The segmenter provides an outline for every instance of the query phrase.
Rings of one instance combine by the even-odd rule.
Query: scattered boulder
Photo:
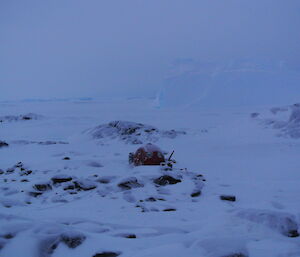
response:
[[[23,168],[24,164],[22,162],[19,162],[13,166],[16,168]]]
[[[224,201],[228,201],[235,202],[236,201],[236,197],[232,195],[222,195],[221,194],[220,199]]]
[[[42,191],[42,192],[51,190],[52,188],[52,186],[48,183],[38,183],[34,185],[33,184],[33,188],[37,190],[38,191]]]
[[[75,186],[73,182],[69,183],[64,184],[64,188],[62,189],[67,190],[75,190],[76,187]]]
[[[29,170],[21,169],[19,173],[21,177],[22,176],[27,176],[31,174],[32,172],[32,170]]]
[[[176,184],[181,182],[181,180],[180,180],[168,175],[164,175],[160,177],[155,179],[154,180],[153,182],[158,185],[160,186],[171,185]]]
[[[33,118],[29,115],[24,115],[20,117],[22,118],[20,119],[25,120],[30,120]]]
[[[166,208],[168,209],[164,209],[163,211],[168,212],[172,211],[176,211],[176,209],[172,208]]]
[[[135,239],[138,237],[134,234],[122,234],[121,236],[125,238],[131,239]]]
[[[66,244],[69,248],[73,248],[73,249],[80,245],[85,241],[86,237],[86,236],[81,233],[77,232],[66,232],[62,234],[61,235],[60,237],[62,242]]]
[[[129,162],[135,165],[135,166],[144,165],[159,165],[164,162],[165,162],[165,159],[162,151],[156,146],[150,143],[149,143],[144,146],[139,148],[134,154],[130,152],[129,158]]]
[[[100,252],[102,253],[97,253],[94,255],[92,256],[95,257],[116,257],[120,255],[120,252]]]
[[[64,175],[60,174],[62,175],[57,175],[51,178],[51,179],[53,183],[54,184],[58,184],[68,182],[72,180],[72,177],[71,177],[67,175]]]
[[[6,171],[6,173],[12,173],[16,170],[13,168],[8,168]]]
[[[79,179],[75,181],[74,180],[74,185],[77,190],[81,190],[86,191],[91,190],[97,188],[97,186],[95,182],[87,179],[83,179],[79,180]]]
[[[37,120],[42,118],[43,116],[37,114],[31,113],[27,113],[29,114],[19,115],[11,115],[1,116],[0,118],[0,122],[7,122],[20,121]]]
[[[118,188],[119,187],[124,190],[129,190],[133,188],[137,188],[145,186],[139,182],[136,177],[129,177],[131,178],[127,178],[123,180],[123,181],[118,184]]]
[[[6,233],[8,234],[4,234],[2,237],[2,238],[7,239],[11,239],[15,237],[15,235],[11,233]]]
[[[70,231],[60,234],[56,234],[45,237],[40,243],[39,247],[40,255],[38,256],[48,256],[52,255],[57,248],[60,243],[63,243],[68,246],[68,247],[73,249],[81,245],[86,238],[83,234],[76,232]]]
[[[0,140],[0,148],[4,147],[8,147],[10,145],[4,141]]]
[[[191,192],[191,197],[197,197],[201,196],[201,191],[196,191],[192,193]]]
[[[228,255],[224,256],[221,257],[249,257],[241,253],[235,253],[233,254]]]
[[[294,238],[292,237],[299,237],[299,233],[298,230],[294,229],[287,231],[286,236]]]
[[[29,192],[29,195],[34,197],[38,197],[38,196],[42,195],[42,192]]]
[[[55,235],[50,235],[52,236],[48,236],[42,239],[39,244],[39,256],[43,256],[47,257],[52,255],[53,254],[55,250],[58,246],[60,242],[59,236]]]
[[[148,202],[153,202],[157,201],[157,199],[153,197],[148,197],[150,198],[146,198],[145,201]]]
[[[68,142],[58,141],[52,141],[48,140],[46,141],[42,141],[36,142],[34,141],[30,142],[34,144],[44,145],[48,145],[63,144],[69,144]]]
[[[15,140],[11,142],[14,144],[24,145],[33,144],[44,145],[44,146],[48,145],[65,144],[69,144],[68,142],[60,141],[53,141],[49,140],[45,141],[39,141],[23,140]]]

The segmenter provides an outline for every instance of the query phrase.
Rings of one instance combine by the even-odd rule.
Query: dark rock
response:
[[[26,116],[22,116],[22,120],[31,120],[32,118],[33,117]]]
[[[193,192],[191,195],[191,197],[199,197],[201,195],[201,191],[195,191],[197,192]]]
[[[55,176],[51,178],[51,179],[54,184],[58,184],[68,182],[72,180],[72,177],[65,175],[57,175],[59,176]]]
[[[291,230],[287,232],[287,236],[290,237],[299,237],[299,234],[297,230]]]
[[[18,162],[14,167],[18,168],[22,168],[23,167],[23,163],[22,162]]]
[[[13,168],[8,168],[6,171],[6,173],[12,173],[16,170]]]
[[[163,211],[168,212],[172,211],[176,211],[176,209],[172,208],[166,208],[168,209],[164,209]]]
[[[28,113],[28,114],[16,116],[14,115],[8,115],[0,117],[0,122],[6,122],[4,121],[10,122],[24,120],[34,120],[32,119],[36,120],[42,118],[42,117],[43,116],[32,113]]]
[[[122,182],[118,184],[118,188],[119,187],[125,190],[129,190],[133,188],[137,188],[145,186],[144,185],[138,182],[137,178],[133,177],[129,178],[128,178]]]
[[[38,247],[40,252],[41,253],[37,256],[43,256],[47,257],[52,255],[54,252],[54,251],[58,246],[60,242],[60,240],[59,236],[53,235],[55,236],[51,236],[47,237],[41,241]]]
[[[70,160],[70,157],[64,157],[63,160]]]
[[[3,235],[2,237],[6,239],[10,239],[14,238],[14,235],[10,233]]]
[[[118,252],[103,252],[101,253],[97,253],[94,255],[92,256],[95,257],[116,257],[120,255],[120,253]]]
[[[176,184],[181,182],[181,180],[177,179],[174,178],[168,175],[164,175],[160,177],[155,179],[153,182],[158,185],[162,186]]]
[[[134,234],[128,234],[124,236],[126,237],[124,238],[133,239],[134,239],[138,237]]]
[[[31,174],[32,172],[32,170],[23,170],[25,169],[21,170],[19,174],[21,175],[19,176],[26,176]]]
[[[4,141],[1,141],[0,139],[0,148],[3,147],[7,147],[10,145]]]
[[[68,142],[58,141],[53,141],[47,140],[49,141],[43,141],[37,142],[33,141],[31,142],[37,144],[42,145],[48,145],[63,144],[69,144]]]
[[[86,191],[91,190],[96,188],[97,186],[93,181],[87,180],[76,180],[78,181],[74,181],[74,185],[76,189]]]
[[[221,200],[228,201],[232,201],[232,202],[236,201],[236,197],[231,195],[221,195],[220,198]]]
[[[154,202],[158,200],[153,197],[150,197],[144,200],[148,202]]]
[[[72,183],[73,184],[69,184],[63,188],[65,189],[63,190],[74,190],[75,189],[75,185]]]
[[[29,192],[29,195],[34,197],[38,197],[38,196],[42,195],[42,192]]]
[[[166,171],[172,171],[173,169],[173,163],[177,163],[173,160],[169,161],[163,162],[159,165],[161,165],[163,170]]]
[[[134,163],[134,153],[130,152],[128,156],[128,160],[130,164]]]
[[[225,256],[221,256],[224,257],[247,257],[247,256],[241,253],[236,253],[234,254],[227,255]]]
[[[52,188],[52,186],[50,184],[46,183],[41,183],[33,185],[33,188],[37,190],[38,191],[42,191],[42,192],[51,190]]]
[[[0,170],[0,175],[3,174],[4,174],[4,172],[1,168]]]
[[[75,248],[80,245],[84,242],[86,238],[83,234],[79,233],[63,233],[61,236],[61,241],[66,244],[69,248]]]

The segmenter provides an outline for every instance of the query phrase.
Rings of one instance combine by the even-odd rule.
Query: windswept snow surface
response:
[[[300,96],[300,71],[299,67],[283,61],[257,60],[246,59],[220,63],[221,62],[204,62],[192,59],[181,59],[174,62],[170,72],[158,94],[155,104],[159,107],[167,107],[171,108],[184,107],[203,107],[216,108],[224,106],[230,107],[237,106],[246,106],[283,104],[287,104],[297,102]]]
[[[210,111],[204,110],[175,110],[153,109],[151,100],[136,99],[123,101],[29,102],[0,103],[0,116],[18,116],[24,113],[42,115],[43,119],[21,120],[0,123],[0,140],[7,142],[9,146],[0,148],[0,257],[89,257],[98,256],[145,257],[295,257],[300,257],[300,237],[298,237],[300,220],[300,142],[297,138],[276,136],[278,131],[265,127],[253,117],[253,113],[276,112],[272,107],[234,108]],[[120,139],[100,141],[86,133],[88,129],[117,120],[148,124],[162,131],[173,130],[187,132],[177,137],[158,137],[155,144],[168,154],[175,150],[173,158],[177,161],[173,170],[164,170],[156,166],[146,166],[133,167],[128,164],[128,153],[136,150],[140,145],[128,144]],[[237,201],[225,201],[220,199],[220,195],[235,196]],[[286,115],[288,121],[290,113]]]

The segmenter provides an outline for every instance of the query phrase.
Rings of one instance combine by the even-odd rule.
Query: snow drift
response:
[[[293,102],[297,102],[300,96],[300,69],[284,62],[259,61],[245,60],[238,60],[224,63],[204,62],[189,59],[185,60],[179,60],[175,62],[169,76],[165,80],[156,100],[156,105],[160,107],[188,107],[192,106],[209,107],[260,105],[279,104],[287,104]]]

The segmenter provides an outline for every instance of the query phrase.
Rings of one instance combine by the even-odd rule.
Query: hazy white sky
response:
[[[93,96],[125,95],[132,96],[153,96],[161,84],[171,62],[177,58],[195,58],[203,60],[223,60],[237,58],[267,58],[300,62],[300,0],[294,0],[91,0],[0,0],[0,99]]]

